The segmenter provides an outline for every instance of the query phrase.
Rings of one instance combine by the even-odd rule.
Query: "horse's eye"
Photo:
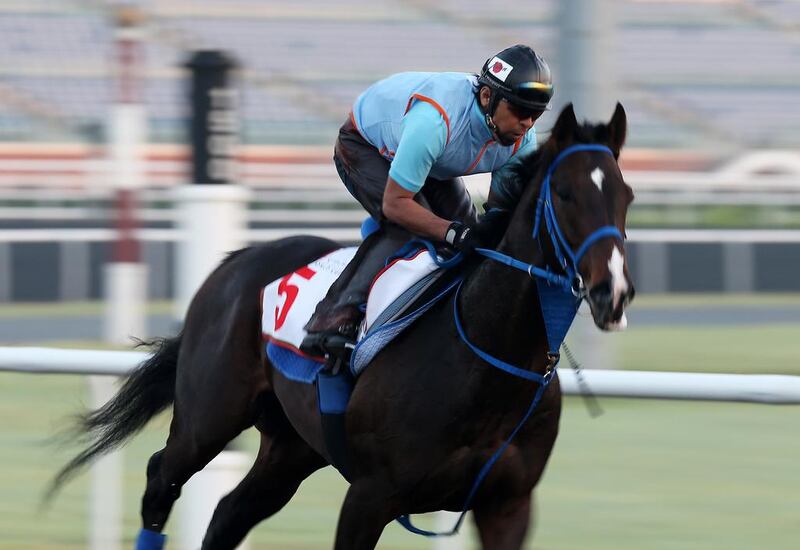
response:
[[[571,186],[562,184],[555,186],[554,190],[556,194],[561,200],[566,201],[572,201],[574,197],[572,191]]]

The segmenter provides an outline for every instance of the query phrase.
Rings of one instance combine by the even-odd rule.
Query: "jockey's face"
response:
[[[495,139],[501,144],[507,146],[512,144],[522,137],[534,124],[537,119],[542,115],[543,111],[527,109],[513,104],[502,98],[498,103],[492,119],[495,126],[493,130]],[[480,92],[481,105],[486,112],[491,100],[491,90],[487,87],[483,87]]]

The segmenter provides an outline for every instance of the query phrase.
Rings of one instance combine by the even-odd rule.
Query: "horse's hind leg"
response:
[[[205,433],[203,438],[195,439],[192,434],[179,428],[177,418],[172,424],[166,446],[151,457],[147,466],[147,485],[142,499],[141,514],[143,528],[149,531],[162,532],[174,504],[180,495],[182,486],[188,481],[191,476],[202,469],[224,448],[226,444],[238,434],[238,430],[234,430],[215,433]]]
[[[151,531],[162,532],[174,504],[180,495],[181,488],[193,474],[200,470],[223,449],[226,443],[235,437],[236,433],[194,442],[189,435],[174,431],[174,424],[165,447],[151,456],[147,466],[147,485],[142,499],[141,514],[143,528]]]
[[[253,423],[255,416],[256,397],[263,389],[262,385],[253,380],[237,376],[225,369],[210,365],[236,365],[242,358],[232,354],[229,361],[223,361],[220,355],[201,348],[199,353],[185,353],[178,361],[188,363],[180,369],[173,417],[166,446],[151,457],[147,469],[147,484],[141,507],[142,527],[147,531],[161,533],[175,501],[179,497],[182,486],[218,454],[228,442]],[[198,375],[202,366],[207,371],[204,378]],[[188,375],[180,379],[181,370]]]
[[[203,542],[202,550],[219,550],[235,548],[252,528],[259,522],[278,512],[292,497],[303,480],[316,470],[326,465],[326,461],[303,441],[286,418],[273,394],[269,396],[266,411],[257,425],[262,432],[261,445],[255,462],[249,473],[231,493],[221,500],[214,513]]]

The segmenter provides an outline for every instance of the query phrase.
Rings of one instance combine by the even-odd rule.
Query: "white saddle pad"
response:
[[[357,248],[351,247],[337,250],[267,285],[262,291],[262,332],[265,339],[297,350],[307,332],[303,328],[313,313],[318,302],[323,299],[330,287],[355,254]],[[428,252],[424,249],[407,259],[403,258],[394,260],[376,277],[370,289],[365,319],[358,336],[363,336],[386,308],[390,305],[407,289],[438,268]]]

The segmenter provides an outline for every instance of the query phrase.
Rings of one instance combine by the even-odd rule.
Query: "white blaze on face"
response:
[[[592,180],[601,192],[603,191],[604,172],[598,167],[591,172],[590,176]]]
[[[628,284],[624,274],[624,259],[618,247],[615,245],[610,259],[608,265],[612,281],[612,303],[614,308],[616,308],[622,296],[628,289]],[[624,330],[627,326],[627,319],[624,311],[618,322],[611,322],[606,329],[614,331],[619,331]]]
[[[624,274],[624,258],[618,247],[615,245],[610,259],[608,265],[612,280],[612,293],[613,299],[612,304],[616,307],[623,294],[627,292],[628,288],[628,284]]]

